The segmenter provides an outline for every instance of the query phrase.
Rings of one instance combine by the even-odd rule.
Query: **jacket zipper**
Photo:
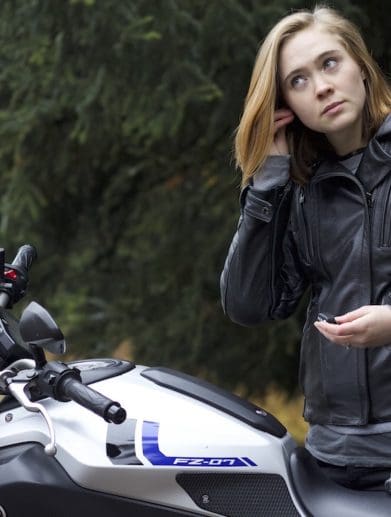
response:
[[[368,244],[369,263],[370,279],[370,303],[373,303],[372,276],[372,221],[373,215],[374,197],[372,193],[366,192],[367,207],[368,215]],[[368,363],[368,348],[364,348],[365,356],[365,373],[364,371],[366,382],[365,390],[366,392],[367,398],[364,398],[365,402],[364,410],[366,414],[368,421],[369,415],[369,396]]]
[[[366,202],[367,206],[368,222],[368,239],[369,247],[368,245],[369,255],[369,263],[370,283],[369,281],[370,287],[370,303],[373,303],[372,282],[372,225],[372,211],[374,204],[374,198],[373,194],[369,192],[365,192]]]

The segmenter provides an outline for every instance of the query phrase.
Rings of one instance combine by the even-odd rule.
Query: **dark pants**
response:
[[[341,485],[348,488],[358,490],[375,490],[380,491],[385,489],[384,483],[391,476],[391,468],[356,467],[354,466],[337,466],[317,460],[318,465],[321,467],[322,471],[328,478]]]

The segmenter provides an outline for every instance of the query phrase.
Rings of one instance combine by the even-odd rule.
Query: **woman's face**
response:
[[[338,154],[342,155],[350,152],[367,143],[362,141],[362,126],[363,112],[366,96],[363,73],[359,66],[350,56],[344,47],[339,37],[318,26],[314,25],[297,33],[285,42],[280,50],[279,71],[279,76],[285,101],[288,106],[296,115],[305,126],[317,132],[324,133]]]

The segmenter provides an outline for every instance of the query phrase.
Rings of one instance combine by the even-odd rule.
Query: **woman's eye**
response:
[[[299,88],[304,86],[306,82],[306,78],[303,76],[295,76],[292,78],[290,83],[293,88]]]
[[[328,58],[324,61],[323,65],[324,69],[330,69],[335,68],[335,67],[337,64],[337,60],[334,58]]]

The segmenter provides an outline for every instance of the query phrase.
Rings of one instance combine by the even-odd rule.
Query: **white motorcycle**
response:
[[[305,449],[298,447],[281,423],[264,410],[243,399],[202,380],[167,368],[140,366],[128,361],[113,359],[94,359],[69,362],[46,361],[44,350],[59,354],[65,352],[65,340],[59,328],[46,310],[33,301],[23,312],[19,322],[6,309],[0,309],[0,354],[4,366],[0,373],[0,393],[5,395],[0,405],[0,517],[74,517],[90,515],[96,517],[200,515],[239,516],[389,517],[391,513],[391,496],[386,492],[363,492],[346,489],[328,480]],[[36,251],[31,246],[23,246],[12,265],[6,265],[3,282],[20,273],[26,276]],[[3,291],[0,295],[0,305],[6,308],[10,296]]]

